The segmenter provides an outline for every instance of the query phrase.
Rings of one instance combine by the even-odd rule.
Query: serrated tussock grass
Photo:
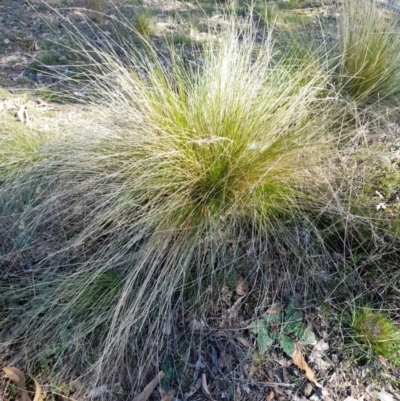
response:
[[[376,0],[345,0],[340,10],[339,29],[339,45],[340,53],[338,70],[341,89],[348,94],[360,104],[372,104],[379,101],[394,102],[399,93],[400,81],[400,53],[399,49],[400,37],[400,32],[394,16],[386,13],[383,9],[379,8]]]
[[[13,288],[3,283],[0,299],[9,313],[0,330],[13,332],[8,344],[15,344],[15,361],[35,363],[35,355],[51,355],[55,372],[61,377],[84,376],[88,382],[108,383],[127,377],[134,364],[136,374],[130,380],[134,385],[143,379],[142,373],[162,344],[166,324],[177,317],[176,310],[201,316],[217,275],[240,267],[261,276],[280,275],[293,287],[293,276],[309,269],[314,278],[325,256],[318,221],[345,218],[336,192],[334,172],[328,162],[336,153],[334,144],[343,129],[337,122],[336,104],[325,96],[328,77],[318,63],[275,62],[271,37],[259,44],[251,27],[240,28],[232,21],[218,39],[210,39],[205,51],[195,62],[188,62],[172,49],[167,57],[162,56],[144,39],[147,57],[139,51],[121,59],[110,44],[108,51],[87,50],[87,43],[81,51],[93,67],[87,77],[91,84],[87,89],[93,112],[79,132],[52,142],[25,172],[21,171],[18,182],[0,189],[0,205],[14,206],[12,229],[27,238],[22,246],[11,245],[2,258],[13,273]],[[311,252],[310,237],[318,239],[318,258],[298,256]],[[256,248],[251,264],[246,248],[251,243]],[[279,266],[272,261],[281,259],[286,263]],[[23,274],[28,267],[32,274]]]

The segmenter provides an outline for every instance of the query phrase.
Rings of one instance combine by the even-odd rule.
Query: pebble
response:
[[[313,386],[309,383],[308,382],[303,391],[303,392],[306,397],[309,397],[313,391]]]

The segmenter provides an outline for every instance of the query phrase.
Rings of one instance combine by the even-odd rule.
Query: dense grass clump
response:
[[[400,83],[400,53],[399,49],[400,37],[399,29],[392,15],[386,13],[377,6],[376,0],[346,0],[343,5],[339,21],[339,44],[340,50],[339,73],[342,89],[360,103],[368,104],[375,103],[380,100],[393,101],[399,93]]]
[[[155,24],[154,17],[150,12],[142,11],[137,13],[134,19],[134,26],[136,31],[140,34],[144,36],[149,36],[153,34],[155,29]]]
[[[15,360],[35,362],[51,357],[54,370],[61,376],[88,374],[87,378],[112,383],[135,365],[139,372],[131,381],[136,383],[167,335],[174,309],[200,316],[219,276],[226,277],[235,269],[269,278],[278,277],[294,291],[293,277],[307,271],[316,277],[324,259],[324,244],[317,225],[327,217],[324,226],[333,229],[329,219],[334,216],[341,220],[343,210],[336,194],[334,171],[328,161],[337,153],[333,144],[342,133],[333,99],[325,97],[328,78],[316,60],[299,65],[298,60],[277,63],[273,58],[273,45],[269,36],[259,45],[253,29],[230,23],[219,40],[210,39],[204,54],[193,62],[187,62],[173,51],[165,58],[147,44],[147,57],[138,52],[123,61],[111,48],[109,52],[81,50],[94,67],[86,77],[91,81],[90,96],[93,111],[79,132],[54,141],[41,150],[41,158],[32,162],[28,169],[20,171],[18,181],[0,189],[2,208],[0,222],[11,221],[7,228],[24,238],[23,245],[11,243],[2,256],[13,276],[13,289],[2,283],[1,304],[8,311],[0,331],[13,333],[9,341],[17,349]],[[251,264],[247,253],[250,243],[254,249]],[[0,225],[0,235],[6,236],[5,225]],[[313,258],[313,241],[318,244]],[[21,338],[25,345],[18,348]],[[29,267],[31,274],[23,274]]]
[[[365,349],[371,351],[374,356],[378,356],[386,358],[388,361],[396,365],[400,365],[400,330],[391,319],[383,313],[364,308],[366,309],[358,309],[355,314],[353,322],[353,330],[354,340]]]

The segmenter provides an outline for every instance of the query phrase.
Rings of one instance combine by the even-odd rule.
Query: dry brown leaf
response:
[[[214,333],[213,334],[214,337],[224,338],[228,338],[230,337],[229,334],[223,331],[218,331]]]
[[[31,401],[31,400],[26,389],[25,388],[25,381],[26,381],[24,373],[20,370],[17,368],[8,366],[3,368],[3,370],[5,374],[5,376],[15,383],[18,387],[20,392],[20,401]]]
[[[283,310],[285,308],[285,304],[282,304],[282,305],[271,308],[266,311],[266,313],[271,314],[276,314]]]
[[[275,393],[272,389],[268,394],[266,398],[266,401],[271,401],[273,400],[275,396]]]
[[[157,375],[158,376],[154,377],[152,381],[145,387],[143,391],[132,399],[132,401],[147,401],[150,396],[165,375],[164,371],[160,371]]]
[[[244,277],[239,277],[238,282],[236,289],[236,294],[240,296],[246,296],[247,294],[247,286],[243,278]]]
[[[210,392],[208,388],[206,376],[207,375],[203,373],[201,379],[201,383],[204,395],[206,396],[208,400],[213,401],[215,400],[211,397],[211,396]]]
[[[223,350],[223,352],[222,350],[218,359],[218,365],[220,368],[229,367],[231,366],[232,360],[232,356]]]
[[[35,378],[31,377],[31,378],[34,382],[35,386],[35,396],[33,401],[44,401],[45,397],[45,395],[42,395],[42,390],[41,386],[37,380]]]
[[[172,401],[176,393],[176,390],[173,389],[167,392],[162,395],[162,400],[160,401]]]
[[[300,344],[297,341],[296,344],[295,350],[292,356],[293,363],[298,367],[303,370],[304,370],[308,379],[312,382],[316,384],[318,384],[314,373],[309,366],[302,355],[301,348]]]
[[[25,381],[26,381],[24,373],[20,370],[18,368],[7,366],[2,369],[4,372],[7,378],[8,378],[12,381],[19,386],[24,387],[25,387]]]
[[[249,348],[251,347],[250,343],[244,338],[240,336],[236,336],[236,340],[246,347]]]

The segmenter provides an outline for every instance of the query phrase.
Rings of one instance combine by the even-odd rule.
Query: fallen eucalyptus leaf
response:
[[[218,366],[221,368],[228,367],[228,369],[231,365],[232,361],[232,356],[223,350],[223,352],[222,350],[218,359]]]
[[[246,296],[247,294],[247,286],[243,278],[241,277],[239,277],[238,282],[236,289],[236,294],[240,296]]]
[[[8,378],[12,381],[19,386],[24,387],[25,387],[25,381],[26,381],[24,373],[20,370],[18,368],[12,367],[7,366],[2,369],[4,372],[7,378]]]
[[[42,389],[40,384],[36,379],[31,376],[31,378],[34,382],[35,386],[35,396],[33,401],[44,401],[45,395],[42,396]]]
[[[293,362],[296,366],[305,371],[306,375],[307,378],[312,382],[320,387],[318,383],[314,373],[309,366],[305,360],[302,354],[300,345],[297,341],[297,343],[295,343],[295,348],[294,352],[291,357],[292,357]]]
[[[250,348],[251,346],[249,342],[244,338],[240,336],[237,336],[235,337],[237,341],[241,343],[241,344],[247,348]]]
[[[25,380],[26,382],[25,376],[23,372],[17,368],[13,367],[4,367],[3,370],[6,376],[18,386],[20,394],[20,401],[31,401],[31,400],[25,387]]]
[[[207,394],[211,399],[211,395],[210,392],[208,388],[206,376],[207,375],[203,373],[201,379],[202,377],[202,387],[206,395]]]
[[[271,308],[270,308],[265,312],[268,314],[276,314],[280,312],[285,308],[285,304],[284,304],[277,303],[273,304]]]
[[[132,399],[132,401],[147,401],[149,397],[150,397],[152,393],[159,384],[162,379],[165,375],[165,373],[161,370],[153,379],[144,389],[143,391]]]

